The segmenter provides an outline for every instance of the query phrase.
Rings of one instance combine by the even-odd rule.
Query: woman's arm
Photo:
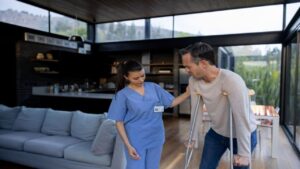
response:
[[[140,157],[134,147],[132,147],[127,136],[126,131],[124,125],[125,124],[121,121],[117,121],[116,123],[116,127],[124,143],[128,150],[129,154],[133,159],[138,160],[140,159]]]
[[[185,93],[182,94],[175,98],[172,103],[171,107],[174,107],[181,103],[185,100],[190,96],[190,94],[189,85],[186,89]]]

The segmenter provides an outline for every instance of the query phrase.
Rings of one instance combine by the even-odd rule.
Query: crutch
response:
[[[231,109],[231,107],[228,96],[229,94],[227,92],[223,92],[223,95],[227,97],[228,105],[229,105],[228,107],[229,115],[230,131],[230,169],[233,169],[233,113]],[[251,169],[251,135],[250,137],[250,149],[249,164],[249,169]]]
[[[227,100],[229,105],[228,107],[229,115],[230,131],[230,141],[229,139],[230,143],[230,169],[233,169],[233,129],[232,127],[233,123],[232,125],[233,121],[233,112],[232,114],[230,103],[228,97],[228,93],[227,92],[223,92],[223,94],[226,98],[227,96]]]
[[[193,146],[190,146],[192,142],[192,136],[194,132],[195,124],[198,114],[199,106],[201,95],[198,93],[196,93],[197,97],[196,106],[194,110],[194,113],[192,121],[191,128],[189,132],[189,136],[188,143],[185,155],[185,160],[184,169],[188,169],[190,162],[193,152]]]

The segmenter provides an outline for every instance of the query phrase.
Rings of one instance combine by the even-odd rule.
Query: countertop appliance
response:
[[[189,77],[190,77],[184,68],[180,68],[179,71],[179,94],[183,93],[184,91],[185,93],[186,88],[188,85]],[[179,114],[190,114],[191,107],[190,98],[189,98],[179,105]]]

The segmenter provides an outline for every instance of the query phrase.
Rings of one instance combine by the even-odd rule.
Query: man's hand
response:
[[[189,148],[193,148],[195,143],[195,140],[192,140],[190,144],[188,142],[188,138],[184,143],[185,147]]]
[[[233,165],[236,166],[249,166],[249,158],[244,156],[236,155],[234,155]]]

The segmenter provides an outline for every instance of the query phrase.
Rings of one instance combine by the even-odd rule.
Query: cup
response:
[[[44,54],[42,53],[37,53],[36,58],[36,59],[41,60],[45,58]]]
[[[53,55],[51,53],[47,53],[46,56],[47,59],[49,60],[53,60]]]

